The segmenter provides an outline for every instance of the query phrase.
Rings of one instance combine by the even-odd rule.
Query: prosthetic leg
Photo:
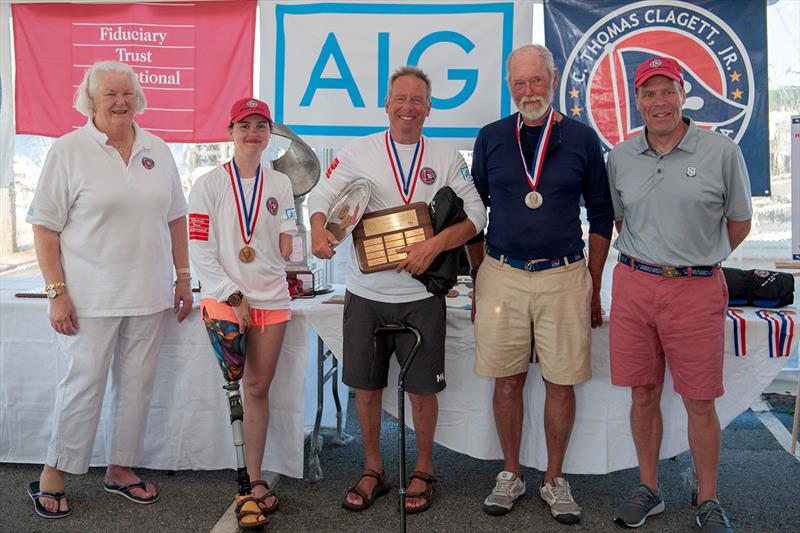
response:
[[[247,529],[265,526],[269,520],[259,506],[259,501],[251,495],[252,485],[246,468],[243,429],[243,408],[239,382],[243,374],[246,354],[246,334],[239,333],[239,325],[234,322],[212,319],[204,309],[203,318],[216,357],[226,381],[224,387],[228,400],[228,404],[237,464],[238,495],[236,497],[236,516],[240,528]],[[262,480],[253,483],[264,483]]]
[[[415,337],[415,343],[402,366],[398,378],[398,415],[399,467],[400,481],[399,485],[400,519],[400,532],[406,533],[406,509],[405,505],[406,493],[406,467],[405,463],[406,457],[405,434],[405,405],[404,401],[405,385],[404,381],[405,376],[413,361],[421,344],[421,336],[418,329],[407,324],[387,324],[374,328],[374,346],[373,353],[377,353],[377,335],[392,333],[412,333]]]

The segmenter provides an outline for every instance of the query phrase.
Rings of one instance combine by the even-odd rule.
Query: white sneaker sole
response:
[[[646,521],[648,517],[656,515],[665,512],[665,503],[662,499],[662,501],[650,510],[639,522],[632,524],[625,523],[621,518],[615,517],[615,522],[621,525],[631,528],[637,528],[643,525]]]
[[[492,516],[502,516],[512,511],[517,501],[525,495],[524,491],[512,502],[511,506],[507,508],[499,505],[493,504],[489,504],[484,500],[483,507],[484,512]]]

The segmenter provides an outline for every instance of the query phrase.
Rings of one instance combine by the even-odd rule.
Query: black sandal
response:
[[[357,483],[346,491],[344,499],[342,502],[342,507],[355,512],[360,512],[370,507],[378,497],[385,495],[389,492],[390,487],[385,478],[385,472],[379,473],[370,469],[365,469]],[[369,496],[357,486],[364,477],[371,477],[379,481],[373,488],[372,492]],[[361,504],[355,504],[347,501],[347,497],[350,493],[354,493],[363,499]]]
[[[50,498],[60,503],[60,502],[65,496],[64,492],[53,493],[44,491],[40,491],[40,481],[35,481],[30,483],[27,492],[33,501],[35,512],[43,518],[56,519],[65,517],[71,514],[71,507],[65,511],[58,510],[54,511],[49,511],[43,506],[39,500],[39,498],[44,497]]]
[[[264,514],[269,514],[275,512],[279,506],[279,501],[276,495],[271,490],[267,482],[262,480],[251,481],[251,487],[258,486],[264,486],[267,492],[263,497],[253,497],[258,503],[259,507]],[[272,497],[274,499],[273,504],[269,506],[266,504],[266,500]]]
[[[426,487],[423,491],[407,492],[404,494],[406,500],[410,498],[419,498],[424,500],[424,504],[413,507],[405,506],[406,512],[410,514],[420,513],[430,508],[434,486],[437,482],[435,478],[430,474],[420,471],[414,471],[411,476],[411,481],[415,478],[419,479],[426,483]]]

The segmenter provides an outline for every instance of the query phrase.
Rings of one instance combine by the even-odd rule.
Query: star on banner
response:
[[[732,82],[736,82],[740,81],[741,74],[734,70],[730,75],[731,80]]]
[[[738,100],[742,98],[743,94],[743,92],[739,89],[738,88],[732,92],[732,97],[736,100]]]
[[[581,112],[582,112],[582,108],[577,105],[574,105],[571,109],[572,116],[580,116]]]
[[[569,93],[571,98],[576,99],[579,97],[579,92],[577,89],[573,88],[569,91]]]

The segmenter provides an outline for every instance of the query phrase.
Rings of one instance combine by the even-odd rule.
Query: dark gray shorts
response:
[[[412,333],[383,334],[378,337],[377,348],[374,355],[373,334],[375,327],[391,323],[404,323],[415,327],[420,331],[422,342],[415,358],[405,377],[405,390],[417,394],[435,394],[446,387],[444,376],[446,312],[444,296],[434,296],[421,300],[403,303],[385,303],[363,298],[347,291],[345,297],[343,324],[343,362],[342,379],[345,384],[356,389],[375,390],[386,388],[390,359],[393,352],[397,354],[398,361],[401,366],[414,345],[415,337]]]

